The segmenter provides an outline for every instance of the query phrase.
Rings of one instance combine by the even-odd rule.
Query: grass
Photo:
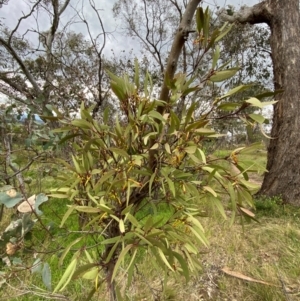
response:
[[[150,264],[149,254],[143,253],[131,286],[127,291],[128,300],[136,301],[145,300],[207,300],[224,301],[228,300],[265,301],[279,301],[283,300],[294,301],[300,299],[300,232],[299,228],[300,218],[300,208],[282,204],[280,197],[272,198],[260,197],[255,200],[256,216],[260,223],[247,223],[242,228],[237,217],[236,224],[230,227],[228,221],[223,220],[218,212],[208,209],[211,214],[209,218],[205,217],[201,221],[206,231],[210,244],[207,248],[200,246],[200,260],[203,269],[197,274],[193,274],[189,283],[182,278],[164,277],[165,273],[157,270],[155,264]],[[66,245],[74,240],[78,234],[66,234],[65,230],[58,228],[66,208],[67,201],[54,199],[42,205],[44,224],[49,225],[52,233],[56,237],[55,241],[38,226],[32,233],[32,237],[21,252],[34,249],[58,250],[61,245]],[[18,300],[25,301],[48,300],[37,287],[44,288],[40,275],[32,274],[27,270],[15,272],[0,289],[0,300]],[[62,292],[61,297],[66,296],[65,300],[80,300],[78,296],[87,295],[92,285],[86,281],[76,280],[69,285],[66,290]],[[52,253],[39,254],[50,264],[52,273],[52,285],[56,286],[71,258],[67,257],[63,266],[59,267],[59,257]],[[34,178],[34,172],[30,171],[27,176],[33,177],[33,182],[30,187],[32,193],[44,191],[55,183],[55,178],[46,175],[42,180]],[[244,161],[253,160],[260,166],[265,166],[266,159],[264,151],[256,153],[244,155]],[[170,213],[166,207],[162,206],[155,214],[155,219],[167,218]],[[4,229],[10,221],[10,216],[15,210],[6,210],[5,217],[1,222],[0,228]],[[69,219],[67,225],[69,229],[77,230],[77,220],[75,216]],[[259,281],[266,281],[269,285],[248,281],[241,275],[247,276]],[[95,296],[94,300],[107,300],[104,289],[99,295]],[[222,150],[214,154],[219,157],[228,156],[231,151]],[[225,267],[239,274],[231,276],[221,271]],[[260,173],[250,175],[260,181],[263,173],[263,167]],[[85,237],[83,242],[84,246],[92,243],[89,237]],[[125,284],[125,279],[118,279],[121,285]],[[28,258],[33,255],[28,251]]]

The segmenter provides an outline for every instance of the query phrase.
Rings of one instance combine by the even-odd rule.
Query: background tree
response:
[[[12,30],[2,25],[2,33],[0,37],[1,56],[0,83],[0,92],[36,113],[47,115],[52,114],[50,105],[55,105],[68,114],[78,110],[78,103],[83,101],[88,104],[95,103],[94,113],[95,117],[108,94],[107,79],[104,74],[105,60],[103,54],[107,36],[98,10],[92,0],[87,3],[94,14],[101,30],[98,35],[94,37],[82,10],[75,11],[75,19],[70,21],[66,25],[62,25],[61,20],[63,14],[70,5],[70,0],[62,1],[40,1],[34,3],[28,2],[29,11],[16,21],[16,25]],[[70,26],[76,21],[83,24],[86,29],[87,35],[86,39],[82,34],[69,31]],[[20,35],[19,30],[24,22],[29,18],[36,21],[36,25],[29,29],[24,34]],[[46,20],[48,19],[47,30],[42,31],[39,26],[40,14]]]
[[[276,90],[284,89],[283,93],[276,96],[277,103],[274,106],[273,124],[271,134],[272,138],[268,150],[268,157],[267,170],[260,193],[272,196],[281,195],[286,202],[300,206],[300,192],[299,187],[300,175],[297,169],[299,162],[298,150],[300,141],[298,131],[300,119],[299,114],[300,88],[299,84],[300,80],[300,63],[299,59],[300,51],[300,34],[299,27],[300,21],[299,4],[298,0],[277,1],[273,0],[267,0],[255,5],[252,7],[245,7],[238,12],[230,16],[224,13],[224,19],[235,22],[255,24],[260,23],[265,23],[270,27],[271,33],[270,41],[274,74],[274,86]]]

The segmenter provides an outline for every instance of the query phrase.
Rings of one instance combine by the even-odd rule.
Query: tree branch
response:
[[[191,29],[190,27],[196,10],[201,0],[190,0],[183,15],[178,29],[173,42],[165,70],[164,81],[160,94],[160,98],[158,99],[165,101],[168,105],[169,99],[169,93],[170,89],[168,86],[168,82],[174,78],[175,71],[176,71],[179,58],[183,47]],[[157,150],[153,150],[149,149],[149,168],[154,172],[156,166],[156,162]],[[156,111],[163,115],[165,107],[159,106]],[[150,142],[151,147],[156,141],[152,140]]]
[[[145,0],[143,0],[144,6],[144,14],[146,21],[146,29],[147,33],[146,34],[146,40],[154,50],[155,51],[150,51],[159,64],[162,74],[164,71],[164,67],[162,62],[161,55],[158,49],[157,48],[157,42],[155,45],[154,40],[154,38],[152,38],[152,42],[149,37],[150,33],[150,30],[151,26],[149,26],[149,21],[147,13],[147,5]],[[160,34],[162,33],[157,33],[156,31],[156,34]],[[152,34],[153,36],[153,32],[152,30]],[[155,55],[156,53],[157,57]]]
[[[60,10],[59,7],[59,1],[57,0],[52,0],[53,13],[53,17],[52,24],[47,34],[46,39],[46,58],[48,66],[47,70],[45,75],[46,83],[44,87],[44,93],[47,100],[49,99],[51,89],[50,87],[50,83],[52,83],[53,77],[53,69],[51,65],[51,64],[53,60],[52,51],[52,47],[56,32],[57,32],[59,24],[61,14],[64,12],[70,2],[70,0],[66,0]]]
[[[9,38],[8,43],[10,46],[12,38],[14,34],[18,29],[22,21],[22,20],[26,19],[31,16],[35,9],[40,3],[43,0],[40,0],[36,2],[32,7],[30,11],[27,15],[23,15],[18,21],[17,25],[16,26],[12,31]]]
[[[0,38],[0,42],[12,56],[16,61],[25,75],[32,85],[37,95],[38,95],[42,94],[42,90],[39,87],[33,76],[27,68],[24,63],[20,56],[17,53],[10,44],[8,44],[1,36]]]
[[[167,82],[173,79],[177,66],[178,60],[185,42],[188,37],[188,35],[191,30],[190,26],[195,12],[201,0],[190,0],[182,17],[182,19],[172,45],[168,60],[164,77],[164,82],[161,90],[159,99],[168,102],[169,100],[169,88]],[[158,111],[161,113],[163,112],[163,107],[159,107]]]
[[[26,86],[25,82],[19,83],[12,77],[12,78],[7,77],[6,74],[0,73],[0,79],[12,88],[20,93],[24,95],[24,93],[27,97],[32,96],[30,90],[29,92]]]
[[[266,0],[251,7],[243,6],[238,12],[234,12],[233,15],[228,15],[226,9],[222,8],[219,12],[220,17],[225,21],[227,21],[231,23],[238,22],[242,24],[248,23],[250,24],[254,24],[265,23],[270,24],[271,20],[272,20],[273,14],[270,3]]]

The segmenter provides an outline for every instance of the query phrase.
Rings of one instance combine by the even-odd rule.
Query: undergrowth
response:
[[[187,284],[181,276],[176,279],[166,279],[156,272],[155,266],[150,266],[147,252],[140,258],[135,271],[133,283],[127,293],[128,300],[136,301],[145,300],[212,300],[221,301],[231,300],[263,301],[300,300],[300,232],[299,228],[300,214],[300,209],[283,203],[280,197],[269,197],[261,196],[255,198],[255,218],[259,221],[245,224],[243,229],[239,223],[238,217],[234,226],[229,226],[229,221],[220,222],[222,216],[216,211],[212,211],[208,204],[203,204],[203,216],[211,216],[201,219],[210,243],[209,247],[199,246],[201,257],[202,271],[193,275]],[[42,205],[43,221],[49,231],[48,235],[41,226],[35,227],[21,252],[25,252],[39,254],[39,250],[48,250],[42,256],[51,266],[53,287],[58,282],[71,258],[67,258],[62,266],[58,263],[63,250],[61,246],[65,246],[76,238],[78,227],[76,217],[68,219],[66,228],[59,228],[68,200],[53,199]],[[1,281],[0,300],[17,300],[24,301],[49,300],[49,296],[43,296],[43,285],[40,275],[31,274],[29,268],[17,271],[5,282]],[[80,295],[87,290],[85,281],[75,281],[62,294],[50,297],[54,300],[75,300]],[[157,220],[167,218],[170,214],[167,204],[160,206],[158,211],[152,212],[151,206],[145,206],[139,217],[143,221],[143,215],[153,214]],[[0,226],[1,230],[5,228],[14,214],[14,209],[6,210]],[[55,179],[48,175],[41,183],[42,188],[45,192]],[[73,247],[80,248],[97,242],[91,241],[87,234],[81,243]],[[106,300],[106,292],[102,291],[91,300]],[[238,274],[231,276],[221,271],[224,267]],[[251,277],[253,281],[247,281],[244,276]],[[1,270],[6,269],[2,263]],[[123,279],[117,281],[122,285]],[[265,284],[256,282],[262,280]],[[19,258],[17,253],[14,258]],[[261,162],[266,159],[262,157]],[[34,187],[30,188],[34,192]]]

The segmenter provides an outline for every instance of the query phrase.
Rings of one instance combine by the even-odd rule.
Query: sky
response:
[[[122,24],[114,19],[112,11],[113,5],[118,0],[94,0],[96,4],[106,31],[110,33],[107,37],[106,48],[105,46],[104,55],[108,58],[112,53],[112,48],[117,57],[124,49],[126,54],[133,48],[133,54],[138,56],[141,49],[139,42],[130,38],[122,33]],[[61,19],[61,25],[66,26],[72,18],[76,18],[76,11],[82,11],[90,26],[91,32],[95,38],[99,33],[100,26],[96,15],[88,4],[88,0],[71,0],[71,4],[64,13]],[[13,30],[21,16],[28,13],[30,9],[28,2],[35,3],[31,0],[9,0],[8,5],[3,5],[0,9],[0,23]],[[50,23],[49,17],[46,13],[42,14],[41,13],[35,17],[37,17],[38,23],[33,17],[23,20],[19,28],[18,33],[22,35],[26,33],[26,37],[30,40],[33,45],[37,43],[37,34],[36,34],[27,30],[34,30],[38,28],[39,31],[44,31],[49,29]],[[203,5],[205,8],[208,4],[212,10],[216,9],[216,6],[225,7],[228,5],[233,5],[237,8],[245,4],[250,6],[259,2],[259,0],[203,0]],[[85,35],[87,35],[87,31],[82,23],[74,22],[69,29],[77,32],[81,32]],[[0,104],[3,100],[0,94]],[[82,6],[84,2],[86,4]]]
[[[108,37],[106,48],[104,53],[109,56],[112,48],[117,55],[123,50],[129,50],[133,48],[139,49],[138,43],[122,34],[122,24],[120,24],[113,18],[112,11],[112,7],[117,0],[95,0],[100,11],[99,12],[106,31],[111,33]],[[28,12],[29,7],[26,0],[9,0],[8,5],[5,5],[0,8],[0,22],[11,28],[14,28],[22,14]],[[213,8],[217,6],[222,7],[228,5],[233,5],[237,7],[245,4],[250,6],[259,2],[258,0],[203,0],[203,7],[208,5]],[[84,14],[90,25],[93,35],[96,36],[99,32],[99,24],[96,15],[86,4],[83,8]],[[68,8],[63,15],[62,20],[62,24],[66,25],[71,18],[75,16],[75,8],[80,9],[82,8],[82,3],[88,3],[88,0],[71,0],[71,7]],[[32,28],[36,28],[35,21],[32,17],[23,21],[19,31],[21,34],[26,32],[27,29]],[[49,26],[49,17],[45,14],[43,15],[39,15],[39,30],[47,30]],[[74,23],[71,27],[73,31],[87,33],[82,24]],[[30,40],[34,41],[36,36],[33,34],[29,33]]]

